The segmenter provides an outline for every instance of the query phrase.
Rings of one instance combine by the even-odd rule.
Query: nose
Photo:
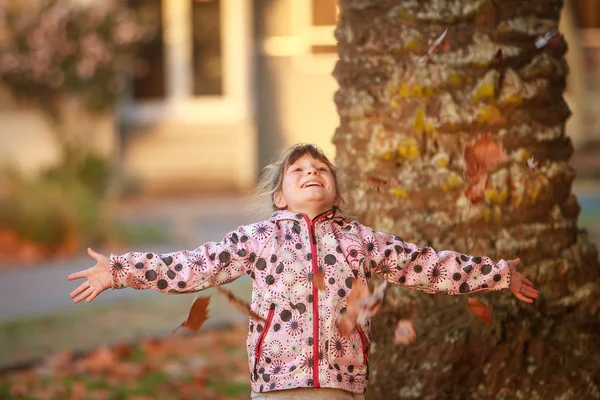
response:
[[[318,173],[318,169],[316,167],[312,166],[311,165],[308,169],[307,167],[307,171],[306,171],[308,175],[317,175]]]

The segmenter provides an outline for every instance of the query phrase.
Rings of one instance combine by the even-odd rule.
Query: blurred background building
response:
[[[333,34],[338,15],[337,0],[130,0],[130,5],[158,26],[158,35],[142,49],[144,75],[129,81],[117,111],[98,122],[92,138],[99,149],[120,159],[123,172],[134,189],[145,194],[235,192],[253,188],[260,170],[277,151],[297,142],[315,142],[331,156],[336,152],[330,141],[339,122],[333,98],[338,85],[332,74],[337,57],[336,41]],[[600,80],[600,0],[566,0],[560,29],[569,44],[567,58],[571,71],[565,96],[574,114],[566,127],[579,153],[600,141],[600,125],[596,111],[599,102],[598,87]],[[46,123],[36,110],[16,103],[7,92],[0,89],[1,160],[14,162],[25,171],[34,172],[52,163],[57,156]]]

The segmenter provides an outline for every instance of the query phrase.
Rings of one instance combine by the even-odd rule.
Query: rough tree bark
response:
[[[460,0],[340,0],[341,17],[335,34],[339,42],[339,61],[333,73],[341,86],[335,97],[341,122],[334,137],[338,166],[354,178],[347,193],[352,214],[374,228],[399,235],[414,243],[500,259],[522,258],[520,269],[542,291],[534,305],[519,304],[508,292],[481,295],[494,309],[494,324],[488,327],[467,311],[465,296],[430,295],[397,287],[389,288],[381,312],[374,318],[369,399],[509,399],[600,398],[600,270],[597,251],[577,225],[579,205],[571,190],[574,174],[568,163],[573,148],[563,129],[570,112],[563,98],[567,71],[565,41],[538,49],[534,45],[536,38],[557,27],[562,3],[556,0],[500,1]],[[484,204],[471,207],[464,195],[462,153],[465,145],[487,131],[504,144],[511,162],[493,172]],[[393,331],[398,319],[409,317],[413,311],[418,340],[409,346],[393,344]],[[418,58],[426,52],[428,40],[437,38],[448,27],[448,48],[439,50],[425,66],[418,65]],[[381,192],[369,185],[367,177],[394,178],[398,183]],[[541,163],[538,169],[530,172],[525,161],[532,156]],[[493,62],[497,49],[503,49],[504,58]]]

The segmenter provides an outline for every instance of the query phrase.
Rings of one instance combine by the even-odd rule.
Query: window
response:
[[[134,67],[134,76],[132,86],[134,99],[143,100],[160,99],[165,97],[164,43],[162,32],[162,13],[161,0],[130,0],[129,4],[138,14],[143,23],[155,28],[155,34],[151,40],[143,44],[140,50],[140,60]]]
[[[192,0],[192,43],[193,49],[192,62],[193,66],[192,70],[193,76],[193,95],[197,96],[216,95],[223,95],[223,89],[222,62],[221,49],[221,35],[220,0]]]
[[[312,4],[311,33],[311,41],[310,48],[312,54],[333,54],[337,53],[337,46],[333,35],[339,16],[339,9],[338,0],[311,0]]]

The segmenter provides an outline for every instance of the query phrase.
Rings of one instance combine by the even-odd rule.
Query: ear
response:
[[[284,209],[287,205],[287,204],[284,199],[283,194],[282,195],[281,191],[278,191],[273,195],[273,199],[276,206],[280,209]]]
[[[340,196],[336,196],[335,201],[334,199],[334,204],[332,204],[336,207],[339,207],[342,202],[342,200]]]

